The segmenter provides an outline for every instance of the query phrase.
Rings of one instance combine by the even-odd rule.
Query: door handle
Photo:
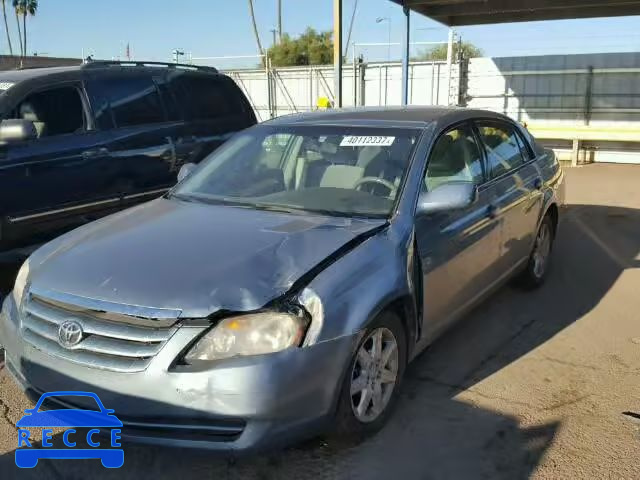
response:
[[[534,188],[537,190],[542,190],[544,183],[543,185],[543,181],[541,177],[537,177],[534,182]]]
[[[101,148],[92,149],[82,152],[82,157],[86,159],[94,158],[107,155],[109,154],[109,150],[105,147],[101,147]]]
[[[490,219],[494,219],[498,216],[499,208],[497,204],[493,203],[492,203],[488,206],[487,211],[487,215]]]

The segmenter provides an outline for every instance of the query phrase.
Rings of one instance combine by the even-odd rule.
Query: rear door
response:
[[[493,208],[496,192],[485,180],[482,151],[470,123],[462,123],[443,133],[436,142],[430,155],[423,185],[424,191],[431,191],[445,184],[453,182],[472,182],[478,187],[478,200],[466,209],[418,216],[415,223],[417,244],[423,272],[424,326],[425,339],[429,340],[444,329],[480,295],[493,284],[498,276],[496,268],[499,253],[500,221]]]
[[[110,131],[109,154],[112,162],[119,167],[121,174],[117,185],[118,193],[125,201],[125,205],[151,199],[160,195],[176,183],[178,167],[173,138],[176,129],[180,127],[182,122],[169,119],[162,101],[154,78],[154,74],[145,69],[136,70],[114,69],[113,72],[93,72],[88,83],[88,90],[96,115],[96,121],[99,127]],[[163,77],[160,71],[158,78]]]
[[[189,163],[197,163],[222,144],[235,133],[256,124],[255,116],[248,103],[240,90],[231,79],[223,75],[201,72],[175,69],[168,73],[165,86],[161,90],[167,99],[168,109],[173,118],[185,119],[178,136],[174,139],[178,164]]]
[[[540,173],[533,160],[533,152],[526,148],[515,126],[506,121],[492,120],[478,120],[476,124],[479,136],[486,152],[487,161],[492,183],[496,191],[497,206],[504,221],[500,240],[500,269],[505,274],[511,271],[529,256],[542,206],[542,181]]]

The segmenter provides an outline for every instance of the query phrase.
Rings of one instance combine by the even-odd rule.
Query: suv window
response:
[[[157,88],[151,77],[143,76],[129,76],[127,77],[115,77],[100,79],[91,82],[91,88],[94,106],[94,112],[97,124],[103,128],[108,128],[110,122],[108,118],[108,111],[111,110],[116,127],[125,127],[165,122],[165,115]]]
[[[21,119],[33,121],[39,138],[49,137],[80,132],[85,129],[85,117],[83,103],[78,88],[71,86],[66,86],[38,92],[28,95],[6,119]]]
[[[244,110],[243,103],[235,90],[226,78],[218,76],[195,74],[180,72],[170,72],[167,81],[167,86],[175,104],[181,107],[185,120],[192,121],[212,120],[240,113]],[[167,108],[170,112],[173,108]]]
[[[521,149],[521,142],[518,138],[514,128],[502,122],[490,122],[478,121],[477,125],[480,136],[487,153],[488,165],[492,178],[499,176],[522,165],[528,159]]]
[[[423,187],[430,191],[445,183],[465,181],[480,185],[483,181],[482,160],[481,152],[469,125],[463,125],[448,131],[438,139],[432,151],[427,168]]]

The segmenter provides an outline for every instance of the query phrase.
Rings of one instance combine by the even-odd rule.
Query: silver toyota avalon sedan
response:
[[[553,153],[540,147],[525,128],[503,116],[489,112],[449,108],[399,108],[332,112],[285,117],[239,133],[198,167],[183,165],[179,184],[162,198],[77,229],[38,249],[21,268],[12,294],[4,301],[0,326],[8,371],[29,394],[76,390],[94,392],[124,422],[123,437],[142,442],[236,452],[272,448],[327,431],[358,435],[376,432],[390,416],[407,363],[453,323],[497,287],[514,278],[525,288],[540,286],[547,273],[564,190],[562,171]],[[59,407],[92,408],[77,400],[77,404],[60,401]]]

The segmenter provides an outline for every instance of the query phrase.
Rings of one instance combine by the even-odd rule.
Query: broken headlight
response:
[[[17,309],[20,309],[21,305],[29,278],[30,273],[30,269],[29,260],[26,260],[18,272],[14,286],[13,293],[13,298]]]
[[[273,312],[263,312],[224,319],[213,328],[206,332],[191,348],[184,357],[185,362],[219,360],[239,356],[259,355],[273,353],[300,346],[304,337],[309,322],[307,318],[289,313]]]

